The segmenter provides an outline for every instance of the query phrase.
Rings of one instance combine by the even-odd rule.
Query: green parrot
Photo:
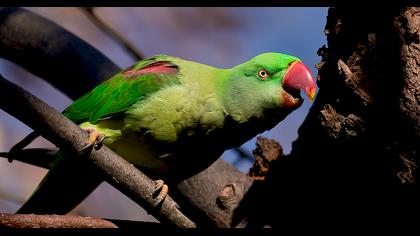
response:
[[[232,68],[222,69],[166,55],[158,55],[138,62],[110,78],[77,100],[63,111],[63,115],[93,134],[91,144],[99,140],[128,161],[155,179],[162,179],[166,182],[177,183],[205,169],[218,159],[225,150],[239,146],[256,135],[273,127],[302,104],[301,90],[313,101],[316,88],[314,79],[310,71],[297,57],[280,53],[264,53]],[[17,213],[33,213],[64,214],[71,210],[96,188],[101,181],[97,177],[87,176],[88,170],[83,171],[73,158],[57,158],[57,161],[30,198]],[[79,177],[68,177],[76,173]]]

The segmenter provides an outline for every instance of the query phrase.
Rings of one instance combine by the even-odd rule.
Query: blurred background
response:
[[[263,52],[281,52],[297,56],[310,68],[315,76],[317,72],[313,66],[321,60],[316,53],[326,40],[323,32],[328,8],[175,8],[120,8],[102,7],[92,9],[97,19],[120,35],[145,58],[157,54],[166,54],[183,58],[218,67],[233,67]],[[27,9],[43,16],[55,22],[94,46],[122,68],[130,65],[137,60],[119,41],[103,31],[86,11],[79,8],[62,7],[56,8],[52,7],[42,8],[31,7]],[[0,212],[14,212],[30,195],[47,171],[43,169],[16,161],[9,163],[6,159],[0,158]],[[71,213],[82,215],[117,219],[157,221],[133,202],[105,182]],[[45,82],[10,62],[0,59],[0,73],[6,78],[23,87],[61,112],[71,103],[70,99]],[[282,146],[286,154],[290,152],[291,144],[297,137],[297,129],[303,121],[311,104],[306,99],[302,106],[274,128],[260,135],[277,140]],[[32,130],[0,109],[0,152],[5,152]],[[246,172],[252,164],[252,160],[245,158],[233,150],[227,150],[222,157],[240,170]],[[247,156],[251,156],[257,139],[255,138],[242,145],[241,149]],[[54,147],[48,141],[39,138],[29,147]]]

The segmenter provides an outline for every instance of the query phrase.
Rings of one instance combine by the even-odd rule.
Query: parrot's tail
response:
[[[57,157],[52,167],[28,200],[23,205],[17,212],[19,214],[26,214],[30,213],[37,214],[66,214],[74,208],[81,202],[102,183],[103,179],[94,167],[89,163],[82,163],[87,160],[71,157],[65,157],[65,153],[61,150],[57,153]]]

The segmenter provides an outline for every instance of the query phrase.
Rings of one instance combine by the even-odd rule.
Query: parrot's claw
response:
[[[88,132],[89,136],[85,146],[81,148],[80,152],[83,152],[92,147],[96,149],[97,150],[101,147],[105,138],[105,135],[98,132],[93,128],[85,128],[84,130]]]
[[[155,185],[156,183],[155,189],[152,194],[152,196],[154,199],[153,207],[155,208],[161,204],[162,204],[167,195],[168,191],[168,185],[165,184],[164,181],[159,179],[160,180],[155,180]]]

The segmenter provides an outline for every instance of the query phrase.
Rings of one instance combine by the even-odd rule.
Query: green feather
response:
[[[177,75],[157,74],[145,74],[132,77],[127,77],[123,73],[133,69],[139,70],[152,63],[170,59],[170,57],[161,55],[141,61],[117,74],[110,79],[104,82],[82,97],[77,100],[62,112],[66,117],[78,124],[88,121],[94,125],[100,118],[108,118],[119,114],[128,110],[130,106],[150,95],[162,88],[170,85],[179,84],[179,79]]]

